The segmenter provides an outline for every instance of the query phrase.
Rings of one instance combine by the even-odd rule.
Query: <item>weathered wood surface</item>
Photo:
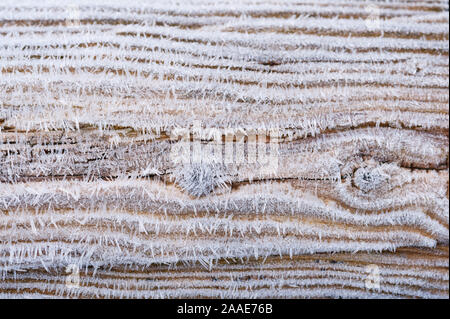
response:
[[[122,298],[201,297],[350,298],[393,297],[448,298],[449,187],[448,94],[448,1],[393,1],[389,2],[333,1],[236,1],[220,5],[208,0],[139,2],[135,1],[97,2],[25,1],[3,1],[0,5],[0,208],[0,297],[45,297]],[[204,163],[211,154],[203,148],[198,155],[204,162],[174,162],[173,149],[183,144],[181,128],[195,133],[197,125],[211,134],[200,139],[203,147],[212,145],[215,132],[225,159],[226,143],[243,141],[244,162],[237,162],[237,153],[230,163]],[[276,148],[275,167],[249,161],[254,140]],[[82,268],[79,288],[67,285],[66,267]],[[366,286],[372,267],[379,269],[380,287]]]

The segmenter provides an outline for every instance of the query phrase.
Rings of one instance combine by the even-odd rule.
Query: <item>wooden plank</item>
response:
[[[186,3],[123,1],[113,2],[80,0],[70,8],[50,0],[37,2],[8,0],[0,8],[0,237],[0,297],[145,298],[269,297],[274,298],[448,298],[449,186],[448,1],[376,2],[368,7],[357,1],[232,1],[232,5],[217,4],[207,0],[192,0]],[[72,287],[64,270],[87,269],[80,277],[80,287]]]

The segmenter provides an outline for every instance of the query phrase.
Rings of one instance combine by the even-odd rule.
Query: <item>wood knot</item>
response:
[[[221,165],[195,164],[189,164],[185,165],[181,165],[175,168],[172,173],[176,184],[182,188],[185,192],[194,197],[200,197],[205,196],[214,192],[218,189],[224,190],[228,188],[230,181],[224,169]]]
[[[356,170],[353,177],[353,182],[354,186],[361,190],[362,192],[367,193],[380,188],[389,180],[389,175],[387,174],[379,167],[371,168],[373,167],[361,167]]]

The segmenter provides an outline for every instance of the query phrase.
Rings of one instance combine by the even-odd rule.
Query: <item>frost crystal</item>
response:
[[[449,53],[448,0],[396,0],[388,1],[332,0],[187,0],[0,0],[0,298],[49,297],[98,298],[448,298],[449,260]]]
[[[223,191],[229,188],[230,179],[226,174],[224,165],[209,164],[191,163],[193,164],[178,165],[173,171],[174,180],[180,187],[191,195],[197,197],[205,196],[217,191]]]

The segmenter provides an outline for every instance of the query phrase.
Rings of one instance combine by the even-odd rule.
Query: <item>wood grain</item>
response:
[[[52,1],[5,1],[0,4],[0,281],[0,297],[135,298],[448,298],[449,186],[448,1],[374,1],[371,6],[360,1],[236,1],[221,5],[208,0],[192,0],[182,3],[167,1],[76,1],[76,5]],[[67,267],[80,268],[80,288],[67,286]],[[174,151],[189,146],[188,162],[175,161]],[[379,288],[366,285],[374,266],[378,270]],[[219,163],[210,162],[214,145],[218,147]],[[266,150],[272,153],[267,162],[259,161]],[[257,159],[252,161],[252,148],[257,149]]]

